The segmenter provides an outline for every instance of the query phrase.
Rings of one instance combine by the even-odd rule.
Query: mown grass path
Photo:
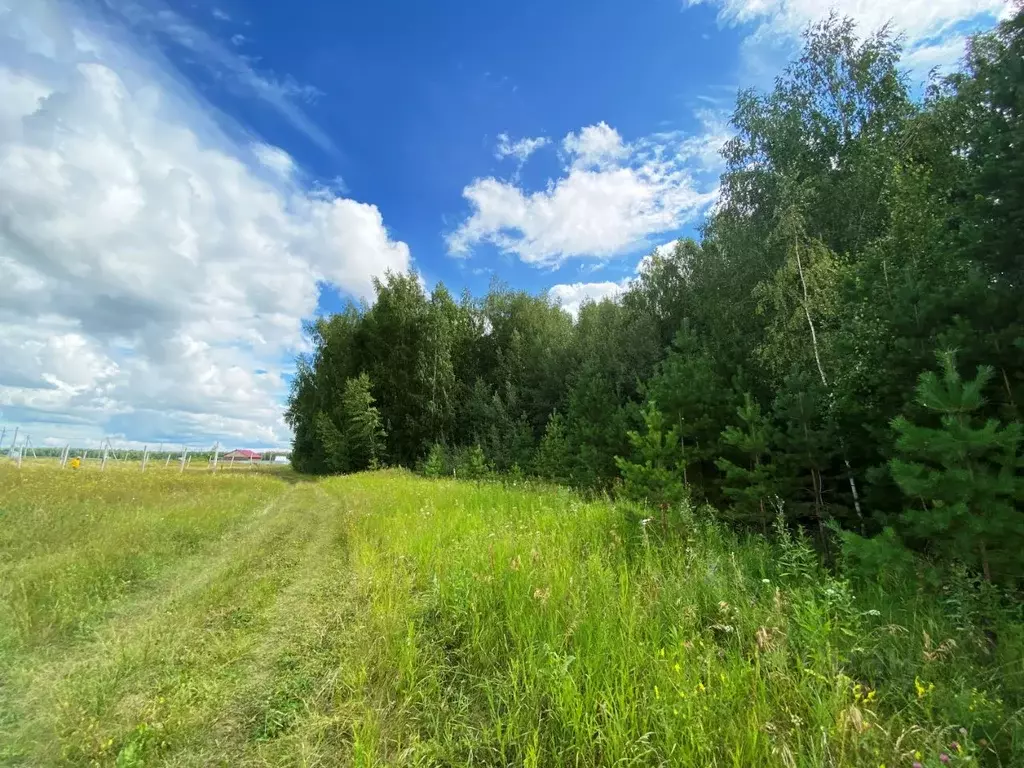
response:
[[[964,606],[958,615],[908,591],[897,601],[861,592],[821,571],[798,541],[774,547],[757,538],[740,541],[716,525],[685,516],[673,522],[679,536],[666,545],[651,540],[637,513],[556,490],[428,480],[395,471],[309,481],[288,473],[75,472],[0,466],[0,764],[18,766],[648,765],[709,766],[861,766],[934,764],[955,739],[958,759],[1012,766],[1022,753],[1021,695],[1024,679],[1019,625],[1001,628],[999,648],[981,648]]]
[[[88,498],[65,485],[68,497],[51,512],[31,502],[44,488],[21,487],[0,497],[7,527],[1,568],[4,604],[0,753],[6,764],[142,764],[144,757],[178,765],[261,763],[270,745],[293,726],[337,670],[347,603],[345,517],[317,483],[287,483],[271,477],[208,478],[139,477],[111,474],[103,478],[87,477],[84,482],[110,484],[93,487]],[[136,539],[121,528],[128,526],[155,526],[159,532]],[[301,742],[284,748],[288,762],[301,762]],[[58,537],[30,533],[47,524],[62,533]],[[7,476],[3,480],[34,483],[44,478]],[[146,511],[136,514],[132,501],[152,506]],[[23,543],[31,534],[39,540],[33,548]],[[75,479],[69,473],[58,480],[71,484]],[[184,483],[189,499],[178,497]],[[222,517],[221,525],[202,521]]]

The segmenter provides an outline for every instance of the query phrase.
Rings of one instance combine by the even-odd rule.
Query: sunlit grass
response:
[[[936,765],[943,750],[957,760],[1009,766],[1021,758],[1021,627],[1006,610],[980,622],[976,593],[965,586],[940,603],[906,584],[856,588],[819,570],[805,545],[739,540],[699,514],[681,514],[672,524],[678,535],[663,543],[640,522],[644,514],[558,490],[425,480],[397,471],[305,482],[289,473],[80,472],[0,467],[0,763],[27,765],[510,765],[861,766]]]

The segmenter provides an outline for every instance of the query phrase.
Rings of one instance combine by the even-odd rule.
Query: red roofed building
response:
[[[225,460],[261,461],[261,454],[252,450],[244,449],[237,449],[223,454],[221,458]]]

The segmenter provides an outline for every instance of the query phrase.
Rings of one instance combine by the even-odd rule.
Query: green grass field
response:
[[[456,765],[902,766],[942,764],[1024,765],[1022,630],[1003,614],[985,624],[976,589],[952,589],[943,600],[925,596],[913,585],[852,585],[821,572],[801,542],[740,541],[699,515],[682,515],[671,542],[654,541],[657,523],[641,524],[642,511],[581,500],[567,491],[428,480],[393,471],[311,481],[284,470],[244,473],[138,472],[136,466],[97,472],[0,465],[0,764],[33,766]]]

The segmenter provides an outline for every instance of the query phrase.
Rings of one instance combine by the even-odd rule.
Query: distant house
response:
[[[221,455],[223,460],[261,461],[261,454],[252,450],[244,449],[237,449]]]

